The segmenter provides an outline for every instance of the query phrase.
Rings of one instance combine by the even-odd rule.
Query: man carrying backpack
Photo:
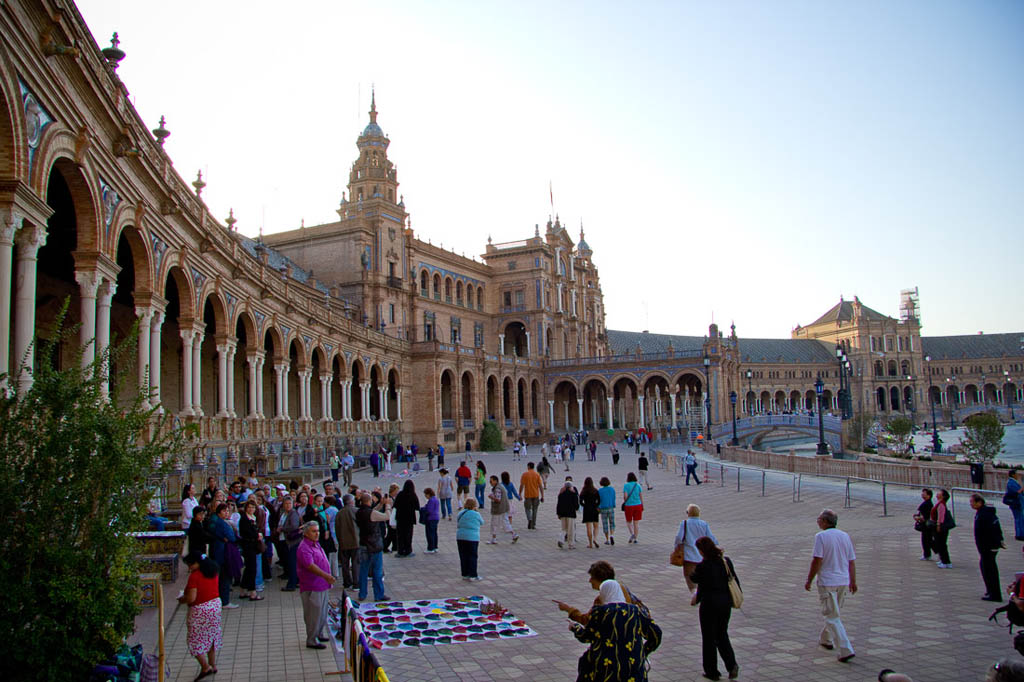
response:
[[[1004,547],[1002,530],[994,508],[986,504],[985,500],[978,492],[971,495],[970,506],[975,510],[974,531],[975,544],[980,556],[980,570],[986,589],[986,594],[982,597],[984,601],[1003,602],[996,556],[999,550]]]

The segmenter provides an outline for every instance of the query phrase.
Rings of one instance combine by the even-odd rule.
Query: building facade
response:
[[[575,428],[697,430],[729,418],[729,394],[737,391],[741,413],[806,408],[810,386],[820,374],[829,385],[825,403],[836,409],[837,344],[851,361],[853,410],[881,414],[921,413],[927,395],[954,419],[968,407],[1018,402],[1024,359],[1015,335],[922,338],[917,320],[896,320],[846,300],[789,339],[743,339],[710,325],[707,336],[678,337],[607,330],[599,273],[581,227],[576,241],[556,215],[522,240],[487,244],[479,260],[457,255],[417,236],[412,227],[374,99],[334,222],[251,239],[234,230],[234,216],[213,217],[202,199],[203,179],[182,179],[164,148],[165,127],[145,124],[130,103],[116,68],[124,52],[98,46],[73,4],[54,0],[21,0],[0,4],[0,366],[10,391],[32,383],[34,335],[46,336],[66,301],[69,324],[81,325],[82,363],[91,363],[138,324],[138,356],[132,366],[100,366],[113,382],[128,379],[177,425],[196,424],[203,446],[188,467],[231,472],[249,465],[263,471],[322,463],[332,449],[368,450],[384,439],[460,449],[478,444],[484,420],[494,420],[507,438],[539,438]],[[65,348],[56,362],[74,362],[77,349]]]

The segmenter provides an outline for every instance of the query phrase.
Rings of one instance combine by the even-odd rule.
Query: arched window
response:
[[[874,376],[880,377],[884,375],[884,370],[882,361],[879,360],[874,363]]]
[[[440,300],[441,296],[441,279],[439,274],[435,274],[433,280],[433,287],[434,299]]]
[[[461,281],[456,282],[456,301],[458,305],[463,305],[463,285]]]
[[[903,360],[901,363],[901,376],[905,377],[910,375],[910,368],[909,361]]]
[[[444,286],[445,300],[448,304],[452,302],[452,280],[446,277]]]
[[[473,291],[474,289],[472,285],[468,285],[466,288],[466,306],[472,308],[473,306]]]
[[[426,270],[421,271],[420,281],[421,295],[425,296],[429,296],[428,281],[428,274]]]
[[[478,287],[477,292],[477,304],[478,310],[483,310],[484,294],[483,287]]]
[[[890,360],[888,363],[888,376],[897,376],[897,366],[895,360]]]

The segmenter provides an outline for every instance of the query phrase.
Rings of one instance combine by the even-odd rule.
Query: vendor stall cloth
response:
[[[370,646],[377,649],[407,647],[417,647],[445,644],[504,639],[533,636],[537,633],[509,612],[488,614],[481,611],[493,602],[485,596],[466,597],[432,600],[365,603],[354,609]]]

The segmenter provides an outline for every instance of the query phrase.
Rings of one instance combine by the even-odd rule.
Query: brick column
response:
[[[96,345],[95,341],[96,331],[97,293],[103,277],[96,271],[75,271],[75,278],[80,288],[80,308],[81,324],[79,338],[79,343],[82,351],[81,364],[83,369],[89,367],[95,359]],[[6,303],[9,307],[9,297]]]
[[[45,243],[47,234],[43,227],[26,225],[19,230],[15,237],[17,248],[14,273],[15,290],[14,299],[14,354],[15,362],[24,364],[16,381],[19,390],[26,390],[32,386],[31,368],[33,367],[34,349],[32,342],[35,332],[35,317],[37,290],[37,269],[38,251]]]
[[[190,328],[181,328],[180,335],[183,345],[183,367],[181,383],[183,396],[182,403],[182,409],[180,413],[183,416],[189,416],[194,414],[192,399],[192,383],[193,365],[192,367],[193,355],[192,350],[194,342],[194,330]]]

